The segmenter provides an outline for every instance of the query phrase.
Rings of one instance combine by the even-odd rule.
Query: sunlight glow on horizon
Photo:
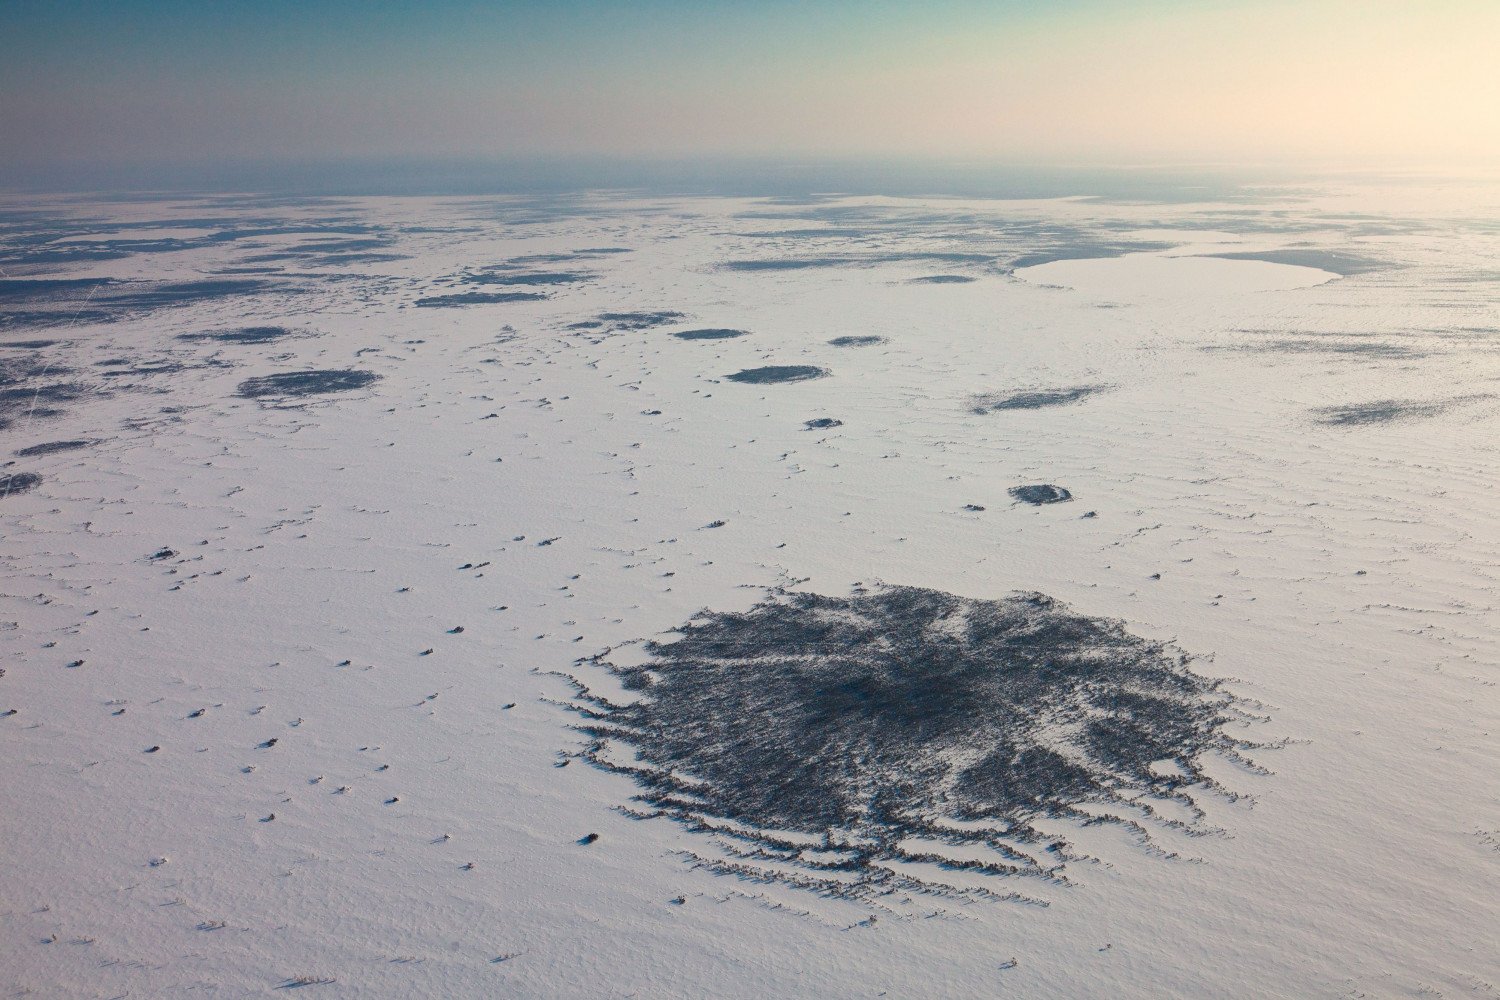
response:
[[[0,157],[18,162],[165,158],[600,155],[631,157],[720,156],[876,156],[983,157],[1024,162],[1395,158],[1425,163],[1500,158],[1500,78],[1491,65],[1500,46],[1500,1],[1301,0],[1144,0],[1138,4],[953,2],[918,11],[884,4],[747,4],[722,12],[678,4],[437,4],[426,10],[382,3],[268,4],[255,16],[229,5],[40,3],[18,0],[0,12]]]

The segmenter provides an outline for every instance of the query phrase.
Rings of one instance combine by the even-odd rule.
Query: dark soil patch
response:
[[[746,336],[748,331],[733,329],[714,329],[700,329],[675,332],[671,335],[678,339],[690,341],[731,339]]]
[[[188,341],[212,341],[233,344],[261,344],[274,342],[295,335],[294,331],[286,327],[274,326],[255,326],[232,330],[182,334],[176,339]]]
[[[604,324],[618,330],[642,330],[682,321],[688,317],[684,314],[676,311],[662,310],[658,311],[624,312],[606,312],[599,315],[598,320]]]
[[[91,292],[117,284],[113,279],[101,278],[54,279],[42,278],[24,278],[20,279],[0,279],[0,302],[42,302],[85,297]]]
[[[1049,484],[1033,484],[1014,487],[1008,491],[1011,497],[1020,502],[1036,505],[1050,504],[1068,501],[1072,499],[1071,493],[1065,488]]]
[[[36,473],[28,472],[16,472],[12,473],[0,471],[0,498],[26,493],[36,488],[42,481],[42,477]]]
[[[1334,339],[1315,338],[1286,338],[1231,345],[1211,345],[1204,350],[1225,352],[1230,351],[1312,355],[1332,357],[1347,357],[1352,359],[1411,360],[1427,357],[1430,352],[1402,344],[1372,340],[1334,340]]]
[[[452,308],[474,305],[508,303],[527,301],[536,301],[548,298],[545,294],[529,292],[499,292],[495,293],[477,292],[469,292],[419,298],[414,304],[421,308]]]
[[[1391,423],[1435,417],[1463,404],[1489,398],[1483,395],[1456,397],[1444,400],[1424,401],[1388,399],[1359,404],[1339,405],[1318,408],[1313,411],[1318,423],[1331,426],[1359,426]]]
[[[827,268],[862,268],[894,263],[938,262],[945,264],[990,264],[996,259],[991,255],[961,252],[918,252],[870,253],[866,255],[833,255],[734,260],[724,262],[720,265],[724,270],[742,272],[782,271]]]
[[[830,376],[831,372],[827,369],[806,365],[783,365],[779,366],[766,366],[743,370],[725,377],[730,381],[747,384],[775,384],[802,381]]]
[[[512,285],[537,286],[571,284],[591,280],[594,276],[587,272],[487,272],[467,275],[460,279],[467,284],[492,285]]]
[[[19,449],[14,453],[17,457],[32,457],[43,456],[91,447],[95,442],[91,440],[78,439],[43,443]]]
[[[1061,389],[1033,391],[1005,394],[982,394],[973,396],[970,401],[971,410],[977,414],[1009,410],[1034,409],[1071,404],[1098,393],[1106,391],[1112,387],[1105,385],[1081,385]]]
[[[313,370],[309,371],[279,373],[247,379],[239,384],[237,394],[246,398],[300,397],[348,391],[365,387],[378,380],[380,376],[372,372],[360,370]]]
[[[199,281],[150,284],[133,284],[121,287],[121,291],[107,296],[104,301],[109,306],[132,310],[149,309],[211,301],[264,292],[277,289],[285,291],[290,290],[286,286],[260,279],[209,279]]]
[[[837,896],[869,899],[895,892],[994,894],[984,890],[960,890],[937,879],[946,871],[1061,879],[1067,844],[1037,828],[1043,820],[1122,824],[1146,841],[1148,822],[1202,833],[1197,791],[1216,787],[1201,766],[1210,752],[1236,757],[1246,745],[1224,735],[1221,726],[1238,711],[1217,683],[1192,673],[1183,653],[1128,633],[1119,621],[1086,617],[1039,593],[982,601],[920,588],[885,587],[846,598],[781,591],[744,613],[703,612],[671,642],[647,642],[641,666],[619,666],[597,657],[640,700],[616,704],[579,685],[580,729],[592,738],[582,757],[637,781],[642,817],[669,817],[713,838],[694,859],[712,870],[758,881],[778,881]],[[1151,805],[1166,800],[1184,808],[1192,821],[1161,819]]]
[[[169,360],[137,365],[103,372],[100,377],[109,378],[126,378],[145,377],[169,374],[178,374],[193,370],[236,367],[229,362],[217,359],[209,359],[200,362],[190,363]]]
[[[96,392],[95,387],[81,383],[55,383],[36,385],[12,385],[0,389],[0,427],[8,427],[14,420],[28,417],[36,419],[55,417],[63,413],[60,404],[76,402]]]

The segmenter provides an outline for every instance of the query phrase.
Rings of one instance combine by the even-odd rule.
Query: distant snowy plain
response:
[[[1486,187],[1344,185],[1320,191],[1260,189],[1233,201],[666,198],[597,193],[562,198],[11,198],[0,215],[0,478],[0,714],[0,986],[16,997],[223,995],[617,997],[1450,997],[1500,994],[1500,446],[1500,199]],[[869,793],[859,824],[793,852],[714,823],[713,759],[687,755],[676,809],[647,809],[633,746],[590,736],[588,696],[619,706],[650,695],[622,682],[681,626],[799,592],[843,600],[887,585],[991,603],[1033,593],[1171,654],[1233,705],[1193,747],[1184,799],[1155,800],[1113,772],[1071,811],[1038,811],[1009,845],[888,843],[853,867],[848,893],[805,878],[895,812],[936,810],[965,791],[936,752],[931,800],[850,763]],[[979,688],[942,686],[935,714],[871,713],[847,746],[930,746]],[[778,708],[758,704],[743,739],[773,731]],[[673,726],[722,729],[682,709]],[[1040,861],[1006,875],[993,859]],[[791,684],[787,712],[814,703]],[[1051,718],[1019,719],[1041,740]]]

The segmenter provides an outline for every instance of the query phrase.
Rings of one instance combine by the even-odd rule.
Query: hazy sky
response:
[[[19,162],[261,158],[507,156],[580,153],[654,157],[739,155],[980,157],[1017,162],[1219,160],[1389,156],[1426,163],[1500,157],[1500,0],[933,0],[905,3],[822,0],[461,2],[146,0],[0,0],[0,159]]]

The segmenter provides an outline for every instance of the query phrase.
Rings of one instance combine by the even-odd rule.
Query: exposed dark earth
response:
[[[725,377],[730,381],[747,384],[773,384],[802,381],[825,377],[831,374],[828,369],[806,365],[777,365],[743,370]]]
[[[1011,497],[1018,501],[1035,505],[1041,505],[1068,501],[1072,499],[1071,493],[1065,488],[1050,484],[1030,484],[1011,488],[1008,492]]]
[[[869,897],[892,891],[948,891],[945,872],[1060,877],[1068,845],[1037,828],[1043,818],[1124,824],[1146,840],[1152,821],[1195,833],[1202,818],[1193,794],[1216,785],[1201,769],[1204,755],[1244,749],[1220,728],[1237,711],[1217,683],[1192,672],[1183,653],[1126,632],[1120,622],[1077,614],[1041,593],[981,601],[928,589],[891,586],[838,597],[779,591],[744,613],[706,611],[678,629],[677,640],[645,642],[646,662],[623,667],[597,657],[638,700],[618,704],[580,687],[581,729],[593,739],[582,756],[637,781],[643,816],[670,817],[699,832],[715,834],[723,855],[695,859],[713,869],[843,896]],[[1192,819],[1165,819],[1153,806],[1167,800]]]
[[[715,328],[711,329],[700,329],[676,332],[671,335],[678,339],[692,341],[733,339],[747,335],[747,331],[732,329]]]
[[[1065,405],[1080,401],[1092,395],[1108,390],[1111,386],[1101,385],[1081,385],[1059,389],[976,395],[969,400],[972,412],[979,414],[1008,410],[1035,409]]]
[[[364,387],[378,380],[379,376],[369,371],[345,369],[341,370],[320,370],[278,373],[246,379],[239,384],[237,392],[242,397],[259,399],[270,398],[301,397],[347,391]]]

